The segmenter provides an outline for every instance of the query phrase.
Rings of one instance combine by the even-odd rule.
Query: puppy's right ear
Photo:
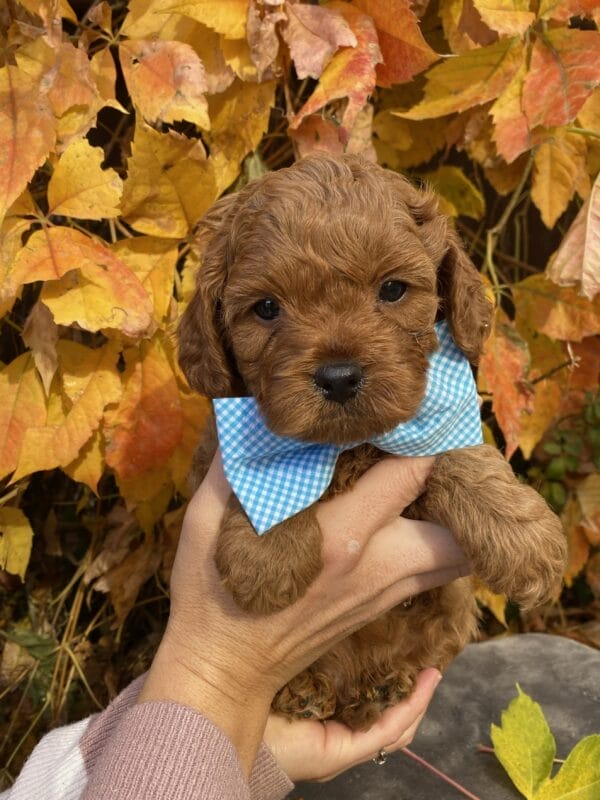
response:
[[[198,272],[196,290],[185,311],[178,326],[179,363],[192,389],[211,398],[226,396],[232,393],[235,370],[226,351],[225,333],[220,317],[220,304],[227,277],[231,257],[230,226],[237,202],[237,195],[228,195],[213,205],[199,223],[197,239],[202,255],[202,264]]]

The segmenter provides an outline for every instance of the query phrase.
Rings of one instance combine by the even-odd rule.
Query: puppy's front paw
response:
[[[237,501],[233,501],[224,517],[216,548],[215,562],[224,584],[240,608],[251,613],[265,615],[281,611],[292,604],[303,595],[322,568],[321,551],[322,535],[316,519],[311,508],[278,525],[262,536],[257,535]]]

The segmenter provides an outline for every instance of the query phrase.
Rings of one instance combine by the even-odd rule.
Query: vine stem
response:
[[[478,796],[473,794],[463,786],[452,779],[447,775],[439,770],[424,759],[416,754],[408,748],[404,747],[400,751],[408,756],[419,764],[427,769],[471,800],[482,800]]]
[[[486,245],[486,253],[484,265],[484,271],[488,272],[491,280],[493,284],[496,295],[500,295],[500,285],[494,260],[494,253],[499,237],[521,197],[522,192],[528,179],[533,165],[534,157],[534,152],[531,151],[524,171],[508,203],[496,225],[487,230]]]
[[[581,135],[600,139],[600,133],[596,131],[585,128],[581,128],[576,126],[567,126],[566,131],[572,133],[580,134]]]

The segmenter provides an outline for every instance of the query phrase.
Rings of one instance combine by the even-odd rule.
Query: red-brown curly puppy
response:
[[[203,261],[196,292],[180,324],[180,361],[192,388],[210,397],[254,395],[273,432],[304,440],[339,443],[363,441],[412,418],[425,393],[428,357],[437,347],[434,321],[445,317],[456,344],[474,364],[480,356],[491,314],[479,277],[431,193],[417,191],[403,177],[358,158],[318,155],[266,176],[216,203],[202,221],[199,238]],[[478,575],[489,587],[529,606],[548,599],[562,573],[566,546],[559,521],[533,489],[519,483],[497,449],[483,445],[438,455],[425,493],[407,512],[412,516],[438,522],[452,530]],[[384,709],[411,690],[418,670],[433,665],[443,669],[476,632],[476,609],[468,579],[420,595],[352,636],[321,658],[278,693],[273,707],[289,715],[335,717],[356,728],[368,727]],[[255,613],[271,613],[294,602],[321,570],[321,534],[312,507],[258,537],[235,498],[231,499],[219,537],[216,561],[224,582],[242,608]],[[329,494],[348,488],[382,453],[368,444],[342,454]],[[341,363],[355,370],[339,391],[320,385],[318,370]],[[199,483],[216,446],[213,428],[198,450],[193,478]]]

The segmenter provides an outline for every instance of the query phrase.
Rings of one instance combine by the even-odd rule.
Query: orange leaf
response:
[[[571,17],[580,17],[591,16],[600,9],[600,4],[599,0],[541,0],[537,16],[541,19],[551,19],[567,23]]]
[[[530,325],[551,338],[572,341],[580,341],[585,337],[600,333],[600,297],[591,302],[577,293],[574,289],[558,286],[539,273],[528,277],[513,286],[512,291],[517,314],[530,320]]]
[[[518,156],[528,150],[532,144],[532,137],[527,119],[522,108],[523,83],[527,72],[527,66],[524,58],[518,70],[509,84],[492,106],[490,110],[494,123],[493,138],[497,146],[498,153],[509,163],[513,162]]]
[[[126,352],[126,369],[123,375],[123,394],[117,409],[106,413],[106,461],[115,471],[119,479],[132,480],[153,469],[161,467],[167,462],[180,442],[182,434],[182,416],[177,383],[161,337],[156,335],[151,341],[142,342],[137,350],[133,348]]]
[[[188,120],[207,130],[210,126],[204,94],[207,90],[204,66],[191,46],[183,42],[164,41],[128,40],[119,45],[120,59],[123,72],[132,100],[148,121],[174,122],[178,120]]]
[[[13,66],[9,65],[0,69],[0,222],[8,208],[24,189],[38,167],[43,164],[55,141],[55,123],[47,99],[40,82]]]
[[[43,386],[36,369],[32,354],[28,352],[23,354],[13,361],[0,372],[0,477],[4,477],[16,468],[23,438],[27,429],[44,422],[46,418],[46,402]]]
[[[488,392],[492,393],[492,408],[506,441],[506,457],[510,458],[518,446],[521,433],[521,416],[524,411],[533,411],[533,392],[528,382],[529,352],[526,344],[517,333],[513,326],[496,323],[490,336],[485,343],[485,350],[480,362],[479,371]]]
[[[205,426],[211,410],[211,404],[206,398],[181,390],[179,397],[181,408],[183,426],[181,440],[174,452],[169,462],[169,467],[173,481],[179,492],[184,495],[189,495],[189,474],[191,469],[192,459],[200,440],[201,433]]]
[[[581,289],[587,298],[592,300],[600,289],[600,174],[596,179],[590,195],[584,203],[552,259],[547,271],[548,277],[559,285],[566,286],[574,284],[581,280]]]
[[[349,23],[357,39],[357,46],[353,48],[344,48],[337,53],[325,69],[316,88],[305,104],[289,123],[290,130],[296,130],[306,117],[318,111],[332,101],[347,98],[348,102],[341,116],[340,123],[340,139],[345,145],[357,115],[374,89],[376,80],[375,65],[382,60],[376,32],[372,19],[348,4],[333,1],[329,7],[337,9]]]
[[[307,77],[318,79],[338,48],[344,46],[357,46],[357,39],[341,13],[335,9],[302,3],[288,3],[286,7],[288,20],[282,31],[282,36],[288,45],[298,78],[303,79]]]
[[[112,250],[115,254],[138,278],[151,299],[154,307],[154,319],[159,326],[165,327],[173,299],[173,285],[178,254],[178,246],[175,240],[146,236],[122,239],[112,246]]]
[[[514,37],[501,40],[488,46],[468,51],[455,57],[447,59],[435,66],[426,75],[427,80],[424,99],[410,110],[394,112],[405,118],[417,120],[431,118],[465,110],[473,106],[485,103],[498,97],[511,82],[522,64],[524,48],[520,38]]]
[[[18,253],[13,266],[12,280],[18,285],[35,281],[45,281],[40,298],[53,313],[56,324],[70,324],[76,322],[87,330],[99,330],[103,328],[115,328],[133,336],[145,333],[152,324],[152,309],[150,298],[137,278],[106,246],[74,229],[63,227],[45,228],[33,233],[22,250]]]
[[[77,458],[82,447],[86,444],[100,424],[103,412],[107,404],[119,401],[121,387],[116,365],[120,347],[112,341],[94,350],[69,340],[63,340],[57,345],[65,389],[71,403],[58,422],[52,419],[53,424],[40,425],[30,426],[23,437],[15,479],[39,470],[44,470],[67,465]]]
[[[537,125],[548,127],[563,125],[573,120],[589,95],[600,82],[600,34],[596,31],[584,31],[560,27],[540,33],[533,46],[529,69],[523,85],[523,108],[531,128]]]
[[[366,14],[372,18],[376,28],[383,61],[376,66],[376,81],[378,86],[387,87],[408,81],[439,59],[439,55],[433,51],[424,38],[417,18],[408,0],[355,0],[355,4]]]
[[[568,549],[568,557],[564,580],[567,587],[571,586],[575,577],[579,574],[585,565],[588,559],[590,550],[590,545],[581,526],[581,514],[576,500],[570,499],[561,517],[567,541]]]
[[[534,387],[533,408],[529,411],[524,411],[521,416],[520,425],[519,445],[526,460],[530,458],[534,449],[556,418],[560,409],[564,389],[559,381],[546,379],[537,382]]]

